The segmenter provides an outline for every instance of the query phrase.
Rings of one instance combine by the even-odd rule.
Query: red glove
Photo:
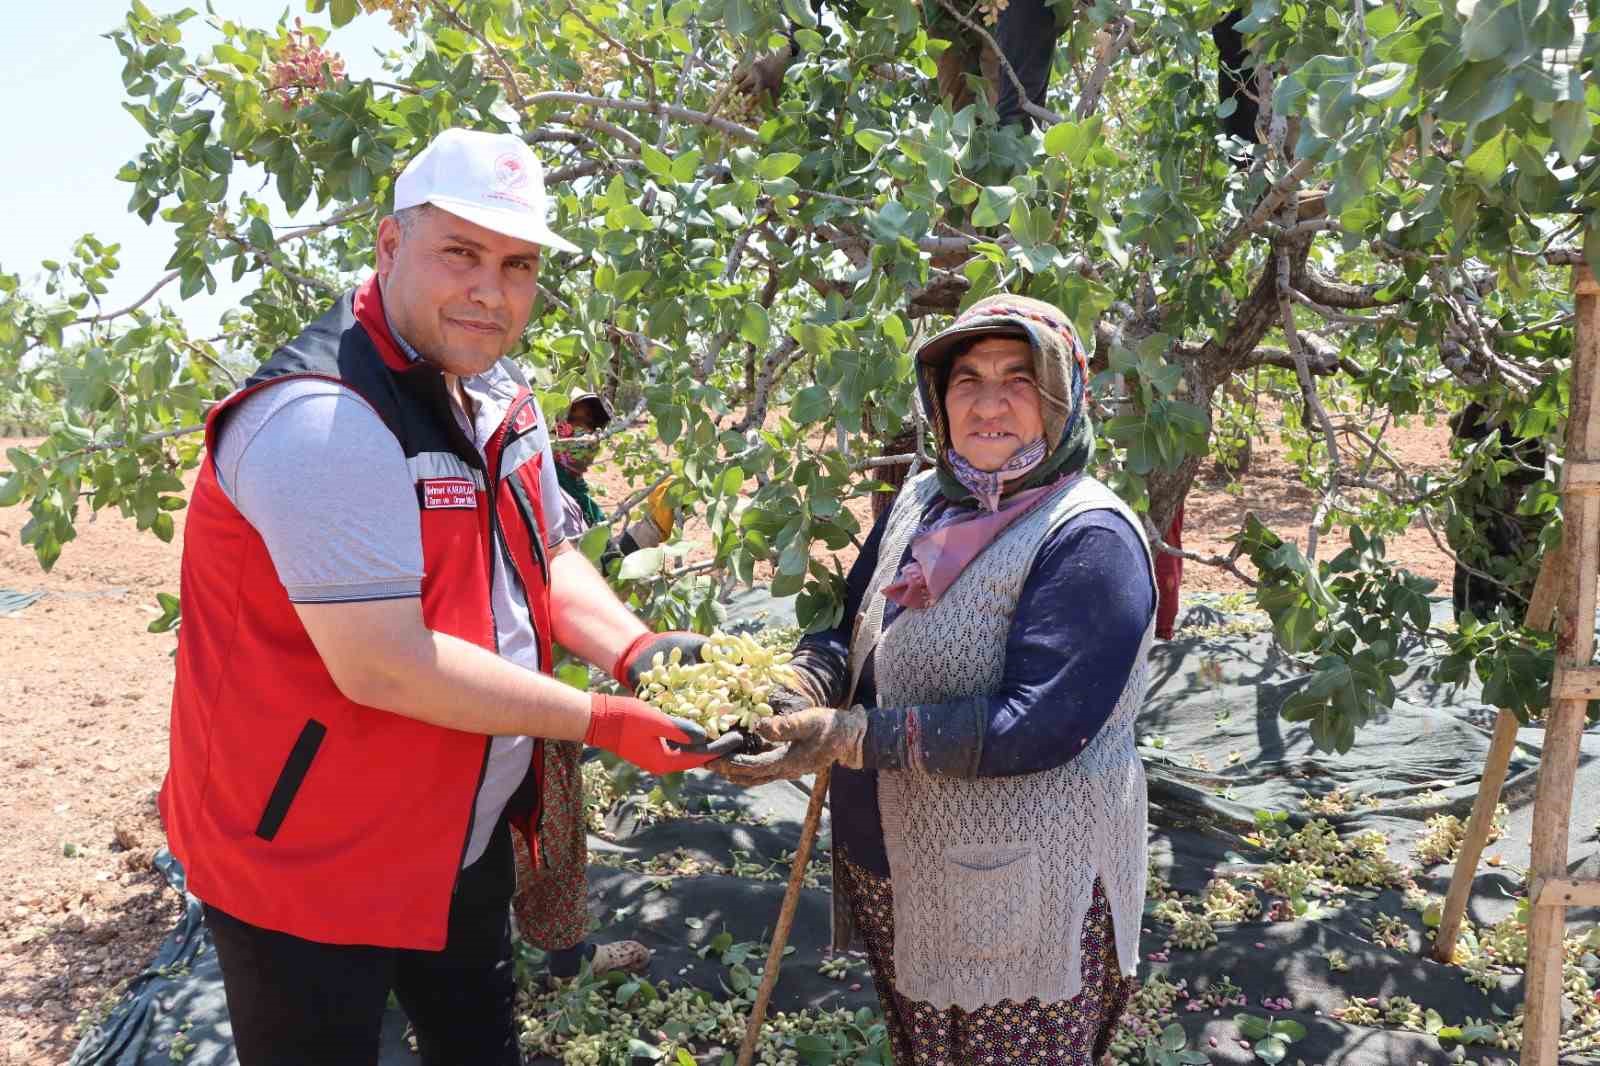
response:
[[[714,754],[673,752],[663,741],[669,740],[682,744],[692,743],[692,738],[674,724],[670,718],[638,699],[594,694],[591,698],[591,721],[585,737],[585,743],[614,753],[649,773],[660,774],[697,768],[717,758]]]
[[[627,647],[617,661],[613,673],[616,680],[631,691],[637,691],[640,676],[652,667],[655,654],[669,655],[675,649],[680,650],[682,663],[696,663],[700,661],[700,653],[707,640],[705,636],[685,631],[666,631],[661,633],[647,632],[642,634]]]

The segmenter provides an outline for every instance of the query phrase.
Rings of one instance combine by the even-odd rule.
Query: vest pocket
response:
[[[288,755],[271,792],[255,832],[258,837],[270,841],[274,839],[293,801],[326,734],[326,726],[314,719],[308,719]]]
[[[1041,896],[1040,865],[1036,846],[967,845],[947,849],[943,856],[944,895],[948,911],[952,954],[959,958],[988,959],[1015,957],[1028,938],[1037,936],[1040,928]]]

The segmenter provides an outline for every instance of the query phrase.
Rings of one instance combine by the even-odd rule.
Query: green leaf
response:
[[[658,1060],[663,1056],[660,1048],[635,1037],[629,1039],[627,1051],[630,1058],[643,1058],[653,1061]]]
[[[3,482],[0,482],[0,507],[14,506],[21,500],[24,483],[22,473],[14,473]]]
[[[1369,68],[1363,72],[1362,80],[1358,83],[1356,91],[1363,98],[1376,101],[1383,101],[1397,93],[1405,84],[1410,76],[1410,68],[1404,63],[1382,63]]]
[[[837,1060],[834,1046],[828,1038],[816,1033],[806,1033],[795,1038],[794,1047],[801,1061],[809,1066],[827,1066]]]
[[[1018,197],[1017,190],[1009,186],[985,186],[980,193],[978,205],[973,212],[972,219],[975,226],[998,226],[1007,220]]]
[[[1552,107],[1550,122],[1551,133],[1563,159],[1570,164],[1576,164],[1587,149],[1591,148],[1592,120],[1584,100],[1556,102]]]
[[[741,312],[740,325],[740,336],[747,342],[758,347],[766,345],[770,338],[770,320],[766,309],[759,303],[751,302],[745,304]]]
[[[887,131],[868,128],[861,128],[856,130],[853,136],[857,144],[864,150],[873,154],[893,139],[893,135]]]
[[[1234,1019],[1244,1037],[1251,1040],[1259,1040],[1268,1036],[1270,1031],[1268,1023],[1265,1018],[1245,1013],[1238,1013]]]
[[[587,666],[580,662],[574,661],[568,661],[562,663],[555,668],[554,673],[555,677],[564,684],[581,691],[586,691],[589,686],[589,671]]]
[[[698,149],[690,149],[673,159],[671,167],[671,178],[678,183],[687,183],[693,181],[697,174],[702,158],[702,152]]]
[[[357,0],[332,0],[330,8],[331,21],[335,27],[342,27],[354,19],[359,13],[359,8]]]
[[[808,543],[804,535],[795,537],[780,555],[778,567],[781,574],[788,576],[803,576],[809,562]]]
[[[603,522],[588,528],[579,540],[579,550],[590,563],[598,564],[608,544],[611,533],[611,528],[609,524]]]
[[[618,276],[613,284],[612,295],[616,301],[620,303],[630,301],[643,290],[645,286],[653,280],[655,276],[650,270],[633,270]]]
[[[1254,1049],[1255,1056],[1269,1066],[1275,1066],[1283,1061],[1288,1052],[1288,1043],[1276,1036],[1270,1036],[1255,1044]]]
[[[829,390],[819,385],[812,385],[800,391],[795,397],[789,412],[791,418],[799,425],[805,425],[819,421],[827,416],[833,409],[832,397]]]
[[[1271,1024],[1271,1033],[1291,1042],[1301,1040],[1306,1036],[1307,1031],[1303,1024],[1293,1019],[1278,1019]]]
[[[671,182],[676,181],[673,168],[675,162],[663,152],[649,145],[641,147],[641,160],[652,177],[664,182]]]
[[[1054,124],[1046,133],[1043,142],[1045,151],[1051,155],[1066,159],[1073,167],[1082,166],[1090,150],[1100,141],[1101,121],[1098,115],[1080,122],[1065,121]]]
[[[1462,30],[1460,47],[1463,55],[1469,61],[1478,62],[1497,58],[1521,41],[1523,34],[1519,20],[1518,3],[1505,0],[1476,0],[1472,3],[1460,3],[1460,10],[1468,14],[1467,22]]]
[[[651,576],[661,571],[665,563],[665,554],[659,546],[640,550],[624,557],[617,576],[622,580],[637,580]]]
[[[763,157],[756,165],[757,176],[766,181],[776,180],[794,171],[803,160],[799,154],[779,152]]]

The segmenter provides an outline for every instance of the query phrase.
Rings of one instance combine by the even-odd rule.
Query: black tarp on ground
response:
[[[1472,686],[1442,689],[1424,677],[1434,658],[1415,648],[1394,711],[1361,732],[1352,751],[1340,757],[1315,751],[1303,726],[1278,719],[1277,706],[1303,681],[1263,632],[1244,632],[1253,616],[1221,616],[1203,607],[1189,610],[1186,625],[1216,624],[1231,635],[1190,636],[1159,645],[1152,654],[1152,689],[1139,726],[1151,795],[1151,851],[1155,868],[1183,893],[1198,893],[1215,874],[1247,872],[1272,859],[1244,841],[1259,809],[1291,812],[1291,824],[1303,824],[1302,798],[1339,788],[1376,799],[1349,814],[1328,816],[1343,834],[1376,827],[1389,835],[1389,856],[1406,863],[1428,817],[1444,811],[1466,817],[1474,796],[1494,714]],[[1512,1063],[1515,1055],[1474,1046],[1451,1053],[1426,1034],[1342,1023],[1329,1016],[1351,996],[1406,996],[1452,1023],[1516,1010],[1522,993],[1517,978],[1506,978],[1491,996],[1466,981],[1464,972],[1427,958],[1424,924],[1387,889],[1313,919],[1217,926],[1218,944],[1203,951],[1172,950],[1167,961],[1141,963],[1141,976],[1183,980],[1198,994],[1225,975],[1241,988],[1249,1006],[1178,1015],[1195,1046],[1220,1064],[1258,1061],[1238,1043],[1237,1010],[1264,1016],[1263,998],[1287,997],[1294,1007],[1273,1016],[1300,1021],[1308,1033],[1290,1046],[1287,1061],[1311,1064]],[[779,784],[744,793],[702,775],[691,775],[682,800],[688,816],[647,824],[638,799],[611,812],[615,840],[592,839],[591,906],[604,938],[635,936],[657,951],[651,977],[721,992],[727,971],[696,951],[725,929],[737,940],[763,940],[776,917],[784,883],[717,873],[676,879],[663,889],[651,873],[615,866],[673,853],[724,869],[741,860],[766,865],[794,847],[807,798],[801,785]],[[219,980],[194,907],[104,1027],[84,1040],[75,1064],[163,1065],[179,1026],[194,1047],[183,1060],[200,1066],[233,1063]],[[1468,917],[1487,926],[1511,913],[1527,859],[1540,729],[1522,730],[1504,796],[1510,811],[1505,837],[1488,849],[1505,863],[1478,876]],[[844,983],[824,978],[816,970],[829,936],[826,882],[802,900],[774,1009],[874,1005],[871,984],[859,969]],[[1599,875],[1600,735],[1585,735],[1570,841],[1574,873]],[[1409,951],[1375,945],[1369,923],[1381,915],[1401,916],[1410,928]],[[395,1013],[387,1030],[385,1065],[416,1061],[399,1044],[403,1021]],[[1441,864],[1418,874],[1422,887],[1442,897],[1451,871]],[[1141,953],[1160,951],[1167,927],[1146,917]],[[1323,955],[1335,947],[1346,955],[1350,969],[1333,973]],[[715,815],[736,808],[745,819],[730,824]],[[1593,922],[1594,913],[1572,912],[1573,927]],[[764,609],[759,595],[743,605],[746,612]],[[1574,1056],[1562,1061],[1600,1063],[1600,1057]]]

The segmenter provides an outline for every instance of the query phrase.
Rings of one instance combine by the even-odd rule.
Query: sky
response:
[[[43,259],[66,259],[75,240],[88,231],[108,243],[121,243],[121,268],[102,303],[105,309],[127,306],[161,277],[172,247],[171,228],[158,218],[150,226],[126,209],[132,187],[114,178],[122,164],[137,157],[145,142],[144,132],[123,108],[122,58],[105,33],[123,23],[128,0],[71,0],[15,4],[7,17],[7,32],[0,36],[0,99],[9,100],[3,126],[5,167],[0,167],[0,202],[6,213],[0,229],[0,270],[37,281]],[[382,16],[364,16],[335,32],[328,45],[345,56],[350,77],[380,76],[377,51],[397,47],[401,42]],[[327,26],[326,15],[305,16],[303,0],[210,0],[218,18],[265,28],[285,14]],[[178,308],[192,332],[208,332],[246,288],[230,284],[224,271],[216,296],[202,293],[179,304],[176,283],[159,296]],[[192,56],[214,43],[203,13],[185,24],[185,46]],[[163,13],[189,6],[204,12],[205,0],[145,0],[150,9]],[[237,189],[247,173],[236,169],[232,181]],[[314,219],[314,204],[303,217]]]

